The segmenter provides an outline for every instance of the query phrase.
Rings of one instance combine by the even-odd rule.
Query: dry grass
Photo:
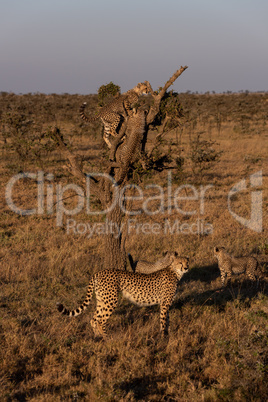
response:
[[[103,267],[104,244],[101,237],[66,234],[66,227],[55,227],[55,214],[23,217],[15,214],[7,206],[4,197],[4,189],[10,178],[21,170],[34,172],[41,169],[55,174],[55,182],[67,183],[71,181],[62,168],[63,162],[60,154],[42,154],[41,158],[22,160],[7,145],[11,144],[7,126],[2,125],[1,201],[0,298],[1,317],[0,326],[0,392],[2,401],[71,401],[75,400],[134,401],[138,400],[155,401],[264,401],[267,397],[267,322],[268,316],[267,277],[261,281],[258,289],[240,278],[234,278],[230,286],[222,292],[218,292],[220,283],[218,269],[212,254],[213,245],[220,244],[236,255],[252,253],[258,256],[263,272],[267,265],[267,146],[268,136],[265,117],[267,106],[267,95],[248,94],[232,95],[182,95],[182,102],[189,113],[178,142],[186,157],[190,152],[191,137],[203,130],[205,139],[217,140],[219,150],[223,151],[221,159],[205,172],[200,181],[196,184],[188,158],[184,170],[183,182],[199,185],[213,184],[213,188],[207,192],[204,213],[184,218],[172,211],[171,215],[138,216],[137,222],[162,223],[165,218],[178,219],[191,224],[199,217],[213,225],[213,233],[208,235],[140,235],[133,231],[127,242],[127,250],[136,258],[157,259],[165,249],[173,249],[190,256],[191,270],[182,281],[179,294],[170,314],[170,338],[166,343],[159,339],[159,313],[157,307],[139,308],[122,301],[109,322],[108,331],[110,338],[107,342],[94,340],[89,323],[94,307],[94,301],[87,312],[75,319],[69,319],[58,314],[55,303],[61,301],[70,307],[76,306],[85,296],[89,276]],[[78,107],[85,97],[29,95],[21,97],[10,94],[1,94],[1,113],[21,111],[46,127],[57,122],[72,144],[82,153],[90,153],[92,163],[98,163],[97,156],[101,151],[100,138],[93,131],[89,136],[77,116]],[[256,233],[242,226],[232,218],[227,209],[227,193],[235,183],[263,169],[263,233]],[[36,186],[30,181],[22,181],[16,188],[16,204],[23,206],[34,206],[36,202]],[[236,213],[250,217],[250,197],[248,193],[236,199],[234,207]],[[144,184],[153,183],[165,185],[167,175],[164,171],[147,178]],[[198,209],[199,203],[193,200],[183,204],[183,208]],[[83,212],[74,218],[79,222],[90,222],[90,218]],[[219,111],[222,119],[220,129],[216,121]],[[167,138],[175,140],[175,133],[170,133]],[[179,185],[174,180],[173,190]]]

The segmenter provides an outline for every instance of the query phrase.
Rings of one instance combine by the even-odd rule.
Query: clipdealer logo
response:
[[[117,202],[125,215],[134,216],[143,213],[149,217],[159,214],[169,215],[174,212],[182,216],[204,216],[206,192],[213,188],[213,185],[200,186],[199,188],[189,184],[184,184],[176,188],[172,187],[172,172],[168,171],[166,189],[156,184],[147,184],[144,189],[136,185],[126,185],[123,189],[113,185],[113,201],[106,210],[92,210],[91,205],[90,177],[104,177],[114,185],[114,180],[111,176],[100,173],[92,173],[87,175],[86,185],[85,189],[73,183],[65,185],[55,183],[53,174],[38,171],[37,173],[24,172],[13,176],[6,185],[5,196],[8,207],[14,212],[20,215],[32,215],[55,214],[57,226],[63,226],[64,217],[73,216],[84,210],[89,215],[105,215],[111,211]],[[247,228],[261,234],[263,225],[262,206],[262,172],[261,170],[249,176],[249,186],[247,185],[248,179],[243,179],[234,185],[229,192],[227,198],[228,211],[234,219]],[[28,209],[17,206],[15,199],[15,187],[21,179],[31,179],[37,184],[37,200],[35,208]],[[248,189],[251,190],[250,218],[243,217],[234,212],[234,196]],[[213,229],[212,225],[202,219],[195,223],[191,222],[194,227],[189,229],[186,223],[180,223],[177,218],[173,225],[171,221],[167,220],[172,232],[179,227],[181,233],[195,233],[198,222],[198,233],[202,232],[212,233]],[[135,195],[131,199],[140,201],[141,208],[133,210],[126,210],[123,200],[131,198],[125,194],[129,188],[135,189]],[[78,233],[86,231],[84,224],[71,219],[68,228]],[[72,208],[68,208],[64,201],[66,196],[71,191],[76,197],[76,205]],[[98,232],[103,233],[104,229],[97,226],[92,229],[88,223],[87,230],[88,234]],[[181,205],[187,205],[187,201],[193,201],[196,208],[184,210]],[[146,196],[143,190],[153,190],[154,196]],[[147,233],[148,222],[144,222],[145,227],[136,229]],[[153,210],[150,206],[153,201],[159,206]],[[155,232],[155,226],[153,222],[151,231]]]
[[[228,209],[230,213],[239,223],[248,228],[258,233],[262,232],[263,217],[262,214],[262,190],[256,189],[257,188],[262,186],[262,170],[261,170],[249,176],[249,184],[251,189],[255,189],[254,191],[251,191],[251,198],[250,219],[247,219],[239,215],[232,210],[231,205],[232,201],[232,197],[237,194],[248,189],[247,184],[247,180],[243,179],[234,185],[231,189],[228,194]]]
[[[107,215],[115,206],[119,206],[124,214],[130,217],[137,216],[141,214],[147,216],[148,220],[140,225],[129,219],[129,231],[135,230],[143,234],[158,234],[167,232],[184,234],[189,233],[196,234],[205,233],[212,233],[212,225],[202,219],[205,212],[206,194],[213,186],[212,184],[196,186],[189,184],[183,184],[179,186],[172,186],[172,171],[167,171],[167,181],[164,187],[157,184],[146,184],[143,188],[134,184],[128,184],[123,187],[115,186],[113,177],[102,173],[91,173],[86,176],[86,186],[82,187],[72,183],[67,184],[55,183],[53,174],[38,171],[37,173],[26,172],[17,174],[10,179],[6,186],[5,196],[8,207],[14,212],[20,215],[55,215],[57,226],[63,226],[66,220],[68,234],[71,230],[74,234],[86,234],[91,237],[92,235],[110,233],[120,234],[121,228],[116,227],[113,222],[107,221]],[[91,177],[103,177],[111,182],[113,191],[113,198],[111,204],[105,209],[96,209],[91,203]],[[35,191],[36,197],[34,207],[19,206],[16,196],[17,185],[25,178],[38,186]],[[82,210],[88,215],[99,215],[106,216],[105,224],[96,222],[93,224],[89,222],[79,222],[74,219],[68,219],[68,217],[78,215]],[[177,214],[183,217],[197,216],[198,220],[189,222],[180,222],[177,218]],[[164,223],[159,225],[149,218],[158,214],[163,215]],[[71,206],[66,203],[67,198],[75,198]],[[125,200],[138,201],[131,208],[132,203],[126,204]],[[174,221],[165,218],[174,214]],[[128,190],[132,190],[130,196]]]

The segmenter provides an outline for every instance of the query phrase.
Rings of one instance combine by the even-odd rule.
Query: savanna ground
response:
[[[75,182],[64,168],[63,157],[49,138],[50,128],[57,125],[73,148],[87,157],[88,171],[98,171],[100,156],[107,157],[100,133],[100,125],[84,125],[78,115],[78,108],[85,99],[93,109],[97,103],[96,96],[27,94],[19,95],[2,93],[0,97],[1,109],[1,226],[0,273],[1,283],[0,306],[1,310],[0,333],[0,393],[2,401],[66,401],[70,400],[137,401],[263,401],[267,399],[267,320],[268,316],[267,279],[268,246],[267,235],[267,172],[268,138],[267,117],[268,95],[247,93],[233,94],[179,94],[185,115],[180,127],[166,134],[155,152],[161,155],[165,151],[178,158],[172,169],[172,191],[184,183],[195,186],[198,196],[190,201],[191,189],[182,192],[188,199],[179,203],[182,211],[195,211],[193,215],[184,215],[173,208],[152,215],[140,214],[133,218],[136,223],[158,223],[159,233],[151,233],[148,225],[145,234],[132,227],[125,249],[135,257],[153,261],[161,257],[163,250],[177,250],[180,254],[189,256],[191,269],[181,282],[179,292],[170,313],[170,336],[167,343],[161,342],[159,336],[159,313],[157,307],[139,308],[122,300],[108,323],[108,341],[95,341],[89,322],[94,308],[94,300],[85,313],[74,319],[63,317],[56,309],[56,302],[62,302],[71,309],[83,300],[90,275],[103,268],[104,243],[102,236],[96,234],[67,232],[67,219],[57,228],[55,212],[39,214],[20,216],[9,208],[5,199],[5,189],[10,179],[17,173],[41,171],[54,174],[53,180],[46,180],[45,195],[48,184],[60,184],[64,185]],[[264,275],[257,289],[241,276],[233,278],[231,284],[221,292],[219,273],[212,251],[214,245],[223,245],[236,256],[251,254],[257,256]],[[262,190],[263,231],[258,233],[240,224],[228,211],[227,199],[230,189],[243,178],[247,179],[248,188],[232,198],[232,211],[246,219],[250,219],[251,191],[248,180],[250,175],[262,170],[263,187],[252,190]],[[35,181],[29,178],[16,182],[12,192],[14,203],[24,209],[37,208],[37,187]],[[159,184],[167,194],[167,169],[149,172],[135,179],[149,197],[153,194],[152,188],[146,193],[145,186],[149,184]],[[88,215],[84,210],[71,218],[80,224],[102,222],[105,218]],[[203,156],[207,147],[220,156],[212,163],[199,163],[195,156],[199,151]],[[164,233],[161,228],[166,218],[172,226],[177,219],[182,224],[189,224],[177,233]],[[200,203],[201,186],[208,186],[203,207]],[[196,234],[197,221],[210,229],[207,234],[202,229]],[[159,203],[155,198],[147,205],[157,210]],[[149,146],[156,133],[152,131],[149,137]],[[75,203],[77,198],[73,197],[65,202],[71,202]]]

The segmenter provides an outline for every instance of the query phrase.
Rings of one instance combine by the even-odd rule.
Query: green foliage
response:
[[[112,82],[108,83],[110,84],[102,85],[98,90],[98,94],[99,106],[104,106],[107,102],[108,101],[112,100],[111,99],[120,95],[120,86],[116,85]]]
[[[178,93],[171,90],[171,91],[167,92],[163,98],[162,99],[160,104],[160,108],[158,116],[161,124],[165,120],[163,119],[168,118],[167,127],[169,130],[177,127],[180,123],[179,123],[184,114],[183,108],[180,101],[179,95]]]

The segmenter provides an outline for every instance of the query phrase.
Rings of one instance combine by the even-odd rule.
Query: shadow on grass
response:
[[[210,283],[215,280],[220,276],[220,272],[217,264],[213,264],[211,265],[191,268],[183,277],[183,282],[187,282],[198,281]]]
[[[210,283],[220,277],[220,271],[217,263],[213,263],[215,264],[204,266],[191,268],[183,277],[183,282],[199,281],[203,282]],[[259,261],[259,265],[261,266],[262,276],[263,278],[267,276],[268,266],[268,262],[264,262],[260,263]],[[233,275],[232,279],[233,278],[240,278],[242,281],[242,276],[239,276]]]
[[[126,381],[124,381],[117,385],[120,390],[128,393],[132,391],[134,395],[135,400],[144,400],[145,396],[154,395],[159,395],[159,389],[158,384],[162,382],[166,382],[168,377],[162,376],[153,376],[149,375],[151,376],[146,376],[136,377]]]
[[[186,302],[192,305],[209,306],[213,305],[218,307],[220,311],[225,309],[226,304],[231,301],[238,300],[247,303],[249,307],[252,301],[259,293],[268,296],[267,280],[265,280],[266,272],[263,272],[263,277],[259,279],[259,281],[253,282],[245,278],[244,275],[232,276],[231,280],[226,287],[222,288],[220,284],[220,272],[216,263],[212,265],[192,269],[183,277],[182,281],[185,283],[184,288],[188,290],[187,296],[181,298],[174,303],[173,308],[180,309]],[[219,281],[219,285],[216,289],[214,284],[213,288],[205,291],[199,291],[198,284],[205,282],[209,284],[218,279]]]
[[[250,307],[252,298],[253,300],[260,292],[268,297],[267,284],[265,281],[259,281],[258,287],[250,281],[244,281],[242,283],[236,280],[224,288],[219,287],[219,288],[198,293],[199,292],[193,292],[192,294],[178,300],[173,304],[173,308],[179,309],[188,302],[190,305],[203,306],[216,306],[219,311],[224,311],[227,303],[231,301],[239,300],[240,302],[244,302],[247,307]]]

